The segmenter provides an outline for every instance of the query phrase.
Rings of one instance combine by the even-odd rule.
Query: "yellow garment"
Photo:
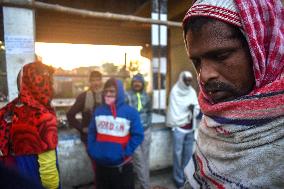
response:
[[[143,108],[141,100],[141,96],[140,93],[136,93],[137,99],[137,110],[140,112],[141,109]]]
[[[42,184],[45,188],[50,189],[57,189],[59,186],[59,175],[58,170],[56,164],[56,154],[55,150],[51,150],[38,155],[39,170]]]

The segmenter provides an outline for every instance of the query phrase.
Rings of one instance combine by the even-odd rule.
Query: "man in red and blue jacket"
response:
[[[103,94],[103,105],[97,108],[90,123],[88,133],[88,151],[90,155],[97,163],[97,176],[96,181],[98,189],[134,189],[134,179],[132,163],[132,156],[135,150],[143,141],[143,128],[141,123],[139,114],[136,109],[131,107],[125,103],[125,99],[122,81],[111,78],[105,84]]]

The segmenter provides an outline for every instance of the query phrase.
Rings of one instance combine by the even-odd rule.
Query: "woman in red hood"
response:
[[[34,62],[25,65],[19,74],[18,80],[19,96],[0,110],[0,162],[4,163],[5,165],[13,168],[27,177],[46,188],[60,188],[57,162],[56,149],[58,140],[57,131],[57,125],[55,112],[50,104],[52,98],[53,90],[52,86],[53,70],[50,66],[45,65],[40,62]]]

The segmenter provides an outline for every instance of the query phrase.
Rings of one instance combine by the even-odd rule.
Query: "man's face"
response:
[[[143,90],[143,83],[140,81],[134,80],[132,84],[132,87],[135,92],[139,92]]]
[[[116,98],[117,94],[116,88],[114,86],[110,86],[104,89],[104,96],[107,97],[112,97]]]
[[[215,103],[227,101],[231,100],[249,93],[252,89],[254,85],[254,77],[251,58],[247,44],[243,44],[240,38],[233,37],[233,32],[231,26],[219,21],[214,22],[210,22],[203,26],[200,32],[195,33],[190,30],[188,31],[186,36],[187,44],[187,49],[189,57],[192,61],[200,78],[200,82],[206,94]]]
[[[102,86],[102,78],[98,77],[93,77],[91,78],[90,79],[90,87],[93,92],[97,92],[101,90]]]
[[[190,86],[192,82],[192,78],[190,77],[188,77],[184,76],[183,78],[183,82],[184,82],[186,86]]]

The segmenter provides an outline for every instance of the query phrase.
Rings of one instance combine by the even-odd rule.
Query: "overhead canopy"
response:
[[[42,9],[36,9],[35,14],[36,28],[36,41],[43,42],[50,42],[57,43],[61,42],[68,43],[75,43],[102,44],[106,45],[110,44],[115,45],[138,45],[145,46],[145,44],[150,44],[151,36],[151,29],[150,24],[143,24],[135,22],[121,21],[116,21],[107,19],[83,17],[81,16],[64,13],[60,13],[55,11]],[[85,1],[77,0],[37,0],[34,2],[40,2],[57,5],[60,5],[73,8],[85,10],[116,13],[126,15],[132,15],[147,18],[151,18],[151,0],[83,0]],[[168,20],[181,21],[182,17],[189,6],[189,1],[185,0],[178,1],[172,0],[168,0]],[[0,30],[3,38],[3,24],[1,24]]]
[[[51,13],[47,11],[41,11],[37,11],[36,18],[36,41],[45,42],[58,42],[73,43],[90,44],[129,45],[140,45],[142,46],[150,42],[150,27],[144,25],[132,23],[89,18],[84,18],[76,16],[69,15],[65,15],[60,13]]]
[[[138,23],[121,21],[116,21],[104,19],[99,19],[89,18],[67,14],[44,10],[38,9],[36,12],[36,41],[45,42],[56,42],[88,44],[119,45],[138,45],[143,46],[150,43],[151,36],[150,25]],[[59,4],[65,6],[87,10],[96,11],[118,13],[123,14],[136,15],[141,13],[146,14],[151,14],[142,10],[147,3],[148,2],[145,0],[83,0],[85,1],[77,0],[78,1],[63,0],[58,1],[54,0],[50,0],[46,1],[40,1],[43,2],[53,4]],[[146,17],[150,17],[150,15],[142,15]]]
[[[36,40],[43,42],[54,42],[77,43],[81,43],[110,45],[136,45],[145,46],[145,44],[150,44],[151,38],[151,29],[150,24],[143,24],[135,22],[116,21],[105,19],[98,19],[82,17],[78,16],[39,9],[36,12]],[[85,1],[77,0],[73,1],[67,0],[39,0],[42,2],[53,4],[58,4],[64,6],[80,9],[95,11],[117,13],[119,14],[139,16],[147,18],[151,18],[151,0],[83,0]],[[169,12],[168,19],[171,20],[181,21],[182,17],[187,9],[190,5],[190,1],[186,0],[177,1],[175,0],[168,0],[168,8]]]

